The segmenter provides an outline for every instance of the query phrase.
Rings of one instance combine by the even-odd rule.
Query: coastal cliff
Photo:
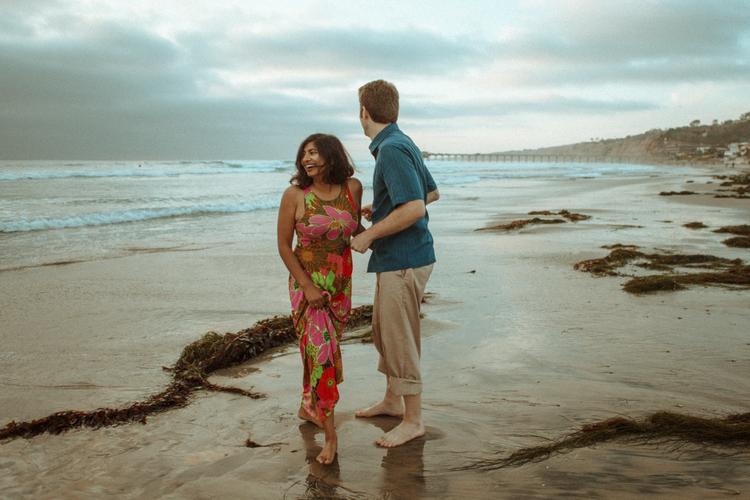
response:
[[[744,113],[739,119],[705,125],[696,120],[688,126],[668,129],[653,129],[643,133],[622,138],[606,139],[593,139],[587,142],[503,153],[505,154],[576,155],[574,156],[628,158],[658,162],[668,162],[677,160],[714,162],[730,156],[747,161],[747,148],[735,151],[730,145],[750,142],[750,113]]]

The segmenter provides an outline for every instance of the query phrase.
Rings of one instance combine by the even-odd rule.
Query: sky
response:
[[[750,11],[747,0],[584,0],[298,1],[70,0],[0,0],[0,160],[293,159],[300,142],[312,132],[337,134],[355,159],[367,159],[369,142],[359,124],[357,90],[363,83],[382,78],[395,83],[401,95],[399,125],[424,151],[474,153],[542,147],[639,133],[654,128],[682,126],[697,118],[704,122],[733,119],[750,109]]]

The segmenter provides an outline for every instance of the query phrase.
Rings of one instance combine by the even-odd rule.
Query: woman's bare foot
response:
[[[308,414],[301,406],[298,412],[298,416],[299,418],[310,422],[323,429],[323,425],[321,421],[314,417]]]
[[[399,446],[409,441],[422,436],[426,433],[423,425],[421,422],[417,423],[402,421],[401,423],[376,441],[376,444],[382,447],[391,448]]]
[[[317,462],[322,464],[327,465],[331,464],[334,460],[337,452],[337,437],[333,436],[332,438],[326,438],[326,440],[322,450],[316,458]]]
[[[384,415],[398,417],[402,417],[404,413],[404,408],[403,403],[400,399],[396,402],[388,402],[384,400],[367,408],[362,409],[355,411],[355,416],[359,418],[374,417],[372,416]]]

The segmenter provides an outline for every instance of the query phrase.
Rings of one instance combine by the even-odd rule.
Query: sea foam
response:
[[[267,198],[249,202],[226,204],[201,204],[189,206],[154,208],[148,208],[92,213],[56,218],[23,218],[4,222],[0,222],[0,233],[10,233],[93,226],[99,226],[166,218],[220,214],[242,213],[278,207],[278,199]]]
[[[171,162],[137,165],[133,163],[101,165],[67,164],[59,168],[47,168],[43,167],[5,170],[0,172],[0,181],[43,180],[77,178],[154,177],[152,178],[207,175],[268,173],[273,172],[293,172],[294,165],[286,161],[213,161],[209,162]]]

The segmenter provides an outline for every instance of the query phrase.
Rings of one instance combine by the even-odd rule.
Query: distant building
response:
[[[750,147],[750,142],[740,142],[736,143],[731,143],[727,146],[727,150],[725,153],[725,157],[731,157],[735,158],[741,156],[746,156]]]
[[[724,154],[724,163],[730,163],[733,165],[738,164],[746,164],[750,162],[750,142],[739,142],[737,143],[730,143],[727,148]]]

